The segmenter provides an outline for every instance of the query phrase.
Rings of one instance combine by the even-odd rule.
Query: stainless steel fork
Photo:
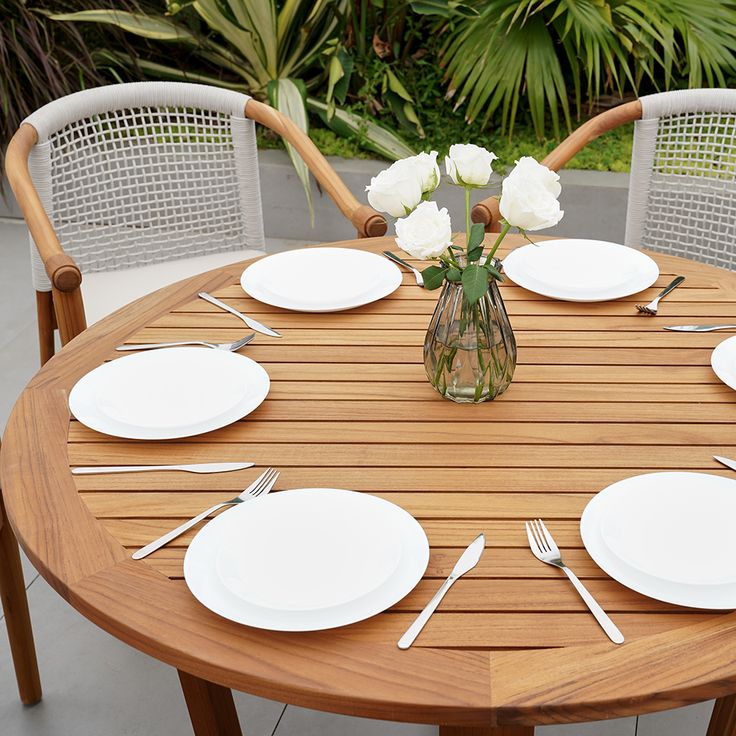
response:
[[[573,572],[563,563],[559,549],[554,540],[541,519],[537,519],[525,523],[528,540],[532,552],[536,558],[545,563],[559,568],[566,574],[600,625],[613,643],[620,644],[624,642],[624,636],[613,622],[592,596]]]
[[[685,280],[685,276],[677,276],[670,284],[664,288],[654,300],[647,305],[636,305],[636,309],[641,313],[651,316],[657,316],[658,304],[660,300],[672,291]]]
[[[186,522],[133,553],[132,558],[137,560],[145,557],[179,536],[214,512],[227,506],[238,504],[270,492],[279,477],[279,471],[269,468],[240,494],[234,498],[217,504],[202,512]]]

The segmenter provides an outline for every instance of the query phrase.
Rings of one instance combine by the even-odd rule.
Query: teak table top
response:
[[[42,369],[23,392],[9,422],[3,445],[2,480],[8,514],[25,550],[46,579],[81,613],[125,642],[199,678],[280,701],[349,714],[397,720],[464,725],[533,724],[628,715],[721,696],[736,691],[736,614],[685,609],[646,598],[611,580],[592,563],[581,543],[578,520],[589,498],[611,482],[646,471],[688,468],[731,477],[712,460],[712,454],[736,456],[736,394],[717,380],[709,365],[711,351],[727,334],[676,334],[661,330],[663,324],[732,321],[736,312],[736,274],[672,257],[655,255],[663,273],[655,286],[638,296],[607,303],[581,304],[552,301],[505,282],[502,291],[518,341],[519,364],[511,387],[500,399],[473,407],[442,400],[427,383],[422,363],[422,339],[438,294],[418,289],[408,273],[396,294],[360,309],[332,314],[291,313],[247,299],[238,284],[242,263],[182,282],[138,301],[87,330]],[[373,493],[401,505],[420,520],[430,539],[431,557],[425,580],[392,610],[343,629],[303,634],[266,632],[228,622],[200,606],[182,581],[182,561],[191,533],[139,563],[129,553],[204,508],[243,489],[268,464],[283,472],[277,488],[335,486]],[[116,343],[196,338],[229,341],[243,334],[243,324],[195,296],[205,289],[284,333],[281,341],[259,336],[243,352],[263,364],[272,379],[271,393],[262,406],[244,420],[207,435],[171,442],[127,442],[98,434],[69,419],[66,394],[80,376],[115,355]],[[610,644],[565,577],[534,559],[527,546],[523,519],[544,517],[569,563],[627,636],[624,646]],[[488,546],[478,566],[454,586],[411,650],[399,651],[395,642],[448,573],[460,551],[482,530]],[[252,459],[260,467],[221,475],[153,473],[72,477],[69,465],[154,464]],[[649,301],[675,274],[684,274],[688,280],[662,303],[657,319],[636,314],[634,302]],[[386,238],[336,244],[379,251],[396,246]]]

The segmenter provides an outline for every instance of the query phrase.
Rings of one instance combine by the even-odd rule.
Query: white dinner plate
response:
[[[704,609],[736,609],[736,563],[730,545],[733,514],[736,509],[736,480],[702,473],[664,472],[636,476],[614,483],[596,495],[586,506],[581,519],[581,536],[588,553],[605,572],[622,584],[644,595],[673,604]]]
[[[123,357],[97,367],[78,381],[70,393],[69,402],[71,413],[84,425],[109,435],[133,439],[173,439],[208,432],[230,424],[251,412],[264,400],[269,390],[269,377],[265,370],[251,359],[239,354],[205,348],[179,347],[154,350]]]
[[[295,311],[314,312],[328,312],[352,309],[386,297],[398,288],[402,280],[402,275],[397,266],[384,257],[364,251],[344,248],[328,248],[324,247],[292,250],[265,257],[249,266],[241,275],[241,286],[247,294],[266,304]]]
[[[192,594],[206,607],[225,618],[253,627],[284,631],[304,631],[328,629],[357,622],[390,608],[416,586],[426,569],[429,557],[428,541],[420,524],[404,510],[376,496],[337,489],[312,488],[277,492],[239,506],[216,517],[197,534],[185,554],[184,575]]]
[[[561,300],[580,302],[592,302],[612,300],[638,293],[654,284],[659,275],[658,265],[647,255],[636,249],[610,242],[582,239],[559,239],[526,245],[512,251],[503,261],[504,273],[518,285],[541,295]]]
[[[736,336],[727,339],[717,345],[711,355],[711,365],[714,372],[721,381],[732,389],[736,390]]]

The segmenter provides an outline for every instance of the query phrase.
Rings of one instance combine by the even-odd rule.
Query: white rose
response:
[[[424,152],[417,155],[400,160],[396,164],[399,168],[413,171],[419,180],[422,191],[424,195],[430,194],[436,190],[440,182],[440,171],[437,162],[438,153],[432,150],[429,154]]]
[[[370,185],[366,186],[368,200],[371,206],[378,211],[385,212],[394,217],[401,217],[412,211],[422,199],[422,186],[416,167],[404,164],[404,160],[396,162],[371,179]]]
[[[435,201],[425,201],[418,205],[412,213],[406,217],[397,220],[395,224],[397,245],[403,250],[413,256],[422,260],[440,257],[452,243],[451,220],[446,208],[439,209]]]
[[[455,184],[463,186],[486,186],[489,180],[492,172],[492,162],[497,159],[496,154],[482,147],[472,144],[453,144],[449,150],[449,155],[444,159],[447,173]]]
[[[554,226],[561,220],[564,214],[558,200],[561,190],[559,175],[541,164],[531,157],[522,157],[516,162],[516,166],[504,180],[502,186],[502,195],[500,201],[500,214],[511,225],[527,231],[535,231]]]

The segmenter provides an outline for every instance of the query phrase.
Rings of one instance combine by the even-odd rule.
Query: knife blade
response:
[[[72,474],[78,475],[156,471],[179,471],[197,473],[210,473],[229,472],[249,468],[254,466],[253,462],[238,463],[234,462],[224,463],[207,463],[180,465],[116,466],[97,466],[75,467],[71,470]]]
[[[462,554],[453,568],[452,572],[398,642],[398,648],[407,649],[411,646],[434,612],[447,592],[457,579],[476,566],[485,548],[485,536],[481,533],[471,543]]]
[[[713,456],[715,460],[719,462],[730,469],[736,471],[736,461],[720,456]]]
[[[272,337],[282,337],[282,335],[252,318],[251,318],[209,294],[205,292],[199,292],[198,296],[208,302],[228,312],[241,319],[247,326],[256,331]]]
[[[688,332],[706,332],[729,329],[736,329],[736,325],[732,324],[713,324],[711,325],[684,325],[666,326],[662,329],[673,331]]]

